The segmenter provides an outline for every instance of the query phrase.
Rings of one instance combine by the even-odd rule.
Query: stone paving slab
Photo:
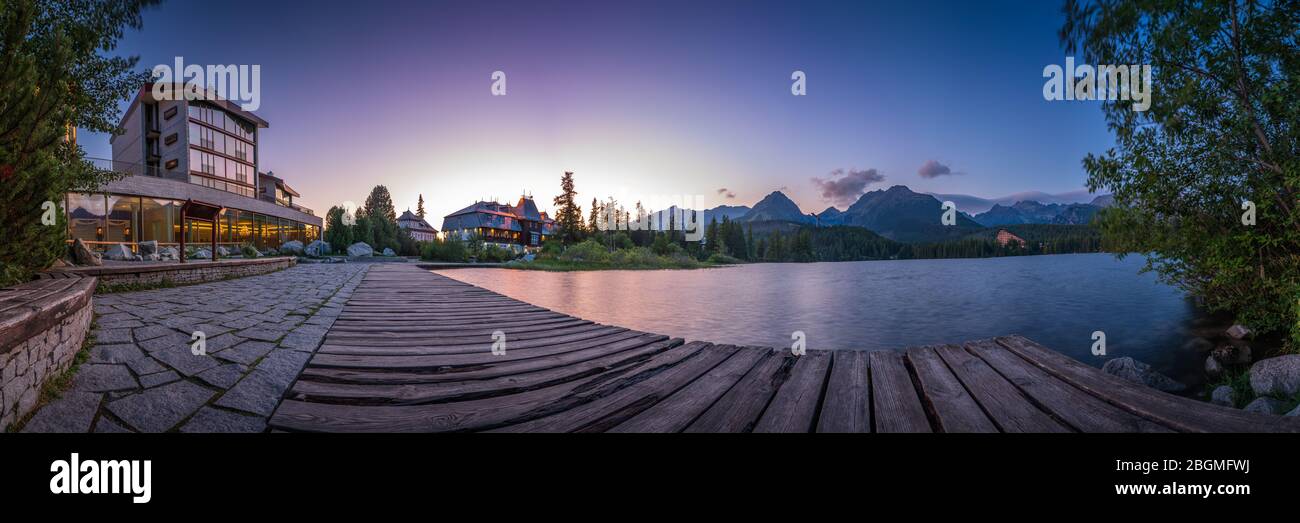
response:
[[[145,291],[95,295],[96,328],[89,361],[80,366],[69,391],[40,409],[22,429],[27,432],[263,432],[270,415],[321,341],[370,265],[366,264],[302,264],[278,272],[225,281]],[[204,332],[206,353],[196,355],[191,346],[194,331]]]

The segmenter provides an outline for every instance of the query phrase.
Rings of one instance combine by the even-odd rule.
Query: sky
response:
[[[1060,2],[1048,0],[857,2],[547,2],[299,2],[226,0],[219,9],[194,0],[172,0],[144,14],[144,28],[127,34],[113,54],[139,56],[142,71],[182,56],[187,64],[257,64],[261,70],[259,115],[271,125],[260,134],[260,166],[287,180],[318,215],[341,201],[363,202],[373,185],[386,184],[400,213],[423,195],[431,224],[440,228],[442,216],[482,199],[510,202],[529,192],[544,211],[550,209],[563,171],[573,171],[584,213],[593,197],[652,202],[679,195],[701,195],[700,205],[751,205],[773,190],[784,190],[806,213],[851,202],[858,192],[905,184],[915,191],[993,197],[1028,191],[1060,193],[1082,190],[1086,177],[1080,160],[1113,146],[1098,102],[1045,101],[1042,68],[1066,59],[1056,33],[1061,24]],[[90,157],[111,157],[107,134],[82,133],[80,140]],[[506,73],[506,96],[492,95],[494,70]],[[806,96],[792,95],[793,71],[805,72]]]

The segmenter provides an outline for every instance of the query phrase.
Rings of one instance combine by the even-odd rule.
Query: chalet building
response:
[[[276,247],[291,239],[307,243],[318,238],[322,220],[312,210],[293,203],[298,194],[274,174],[259,172],[261,132],[270,126],[265,120],[227,100],[155,99],[152,83],[141,87],[119,124],[125,132],[110,139],[113,158],[98,168],[127,175],[87,193],[67,193],[64,205],[68,218],[70,239],[79,239],[98,250],[120,243],[135,251],[141,241],[156,241],[162,246],[177,246],[182,242],[199,246],[220,245],[236,250],[247,242],[261,249]]]
[[[397,219],[397,223],[400,228],[407,230],[411,237],[417,241],[432,241],[436,239],[438,231],[429,224],[421,217],[413,213],[408,209]]]
[[[478,238],[486,243],[517,251],[526,251],[538,249],[546,239],[555,234],[557,227],[554,221],[543,212],[539,212],[535,203],[530,197],[522,196],[514,206],[495,202],[481,201],[444,217],[442,227],[445,237],[463,239]]]
[[[1015,242],[1018,246],[1023,247],[1027,245],[1025,240],[1011,233],[1005,229],[999,229],[999,230],[996,236],[996,240],[999,246],[1006,247],[1010,242]]]

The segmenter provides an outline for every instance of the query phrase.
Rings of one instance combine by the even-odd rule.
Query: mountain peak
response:
[[[770,193],[752,207],[745,215],[740,218],[741,221],[789,221],[799,223],[810,223],[815,220],[803,213],[797,205],[781,191],[777,190]]]

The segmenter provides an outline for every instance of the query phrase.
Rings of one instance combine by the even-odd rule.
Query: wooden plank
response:
[[[1048,349],[1020,336],[998,337],[996,342],[1049,374],[1110,403],[1139,416],[1157,421],[1176,430],[1190,432],[1300,432],[1300,418],[1257,414],[1172,395],[1109,375]]]
[[[767,355],[745,375],[742,379],[683,431],[695,433],[748,432],[752,429],[778,389],[796,360],[786,351],[777,351],[767,348]]]
[[[789,377],[780,387],[754,428],[754,432],[808,432],[813,430],[832,357],[831,351],[815,350],[798,357]]]
[[[499,364],[506,362],[552,355],[580,350],[587,347],[583,342],[561,344],[531,349],[524,351],[508,351],[502,355],[491,354],[491,342],[484,342],[483,351],[476,353],[435,355],[391,356],[344,355],[338,354],[316,354],[311,360],[313,365],[323,367],[372,369],[423,369],[431,372],[441,367],[465,366]],[[654,341],[665,340],[667,336],[655,335],[645,335],[655,337]],[[628,331],[627,335],[641,335],[633,331]]]
[[[607,430],[628,419],[692,382],[729,357],[736,351],[736,347],[702,344],[702,348],[695,354],[672,365],[668,365],[644,379],[629,379],[630,386],[608,385],[574,394],[573,398],[585,401],[546,417],[508,426],[494,430],[500,432],[594,432]]]
[[[470,380],[404,384],[393,380],[378,379],[372,383],[347,383],[311,381],[311,376],[305,373],[295,384],[291,396],[301,400],[329,403],[412,405],[448,401],[462,401],[486,397],[520,393],[616,370],[642,361],[665,350],[682,344],[682,339],[677,339],[645,344],[619,351],[610,350],[601,356],[580,361],[559,363],[528,372],[507,372],[494,377]]]
[[[613,428],[609,432],[680,432],[744,377],[756,364],[768,355],[769,351],[755,348],[740,348],[724,362],[670,396]]]
[[[414,344],[403,346],[382,346],[338,345],[330,342],[328,339],[321,348],[322,353],[364,355],[417,355],[477,353],[484,350],[484,341],[480,338],[470,343],[459,342],[453,343],[444,343],[438,342]],[[524,350],[561,344],[602,338],[622,333],[645,334],[616,327],[608,327],[595,324],[591,324],[568,330],[557,330],[552,333],[534,333],[529,336],[512,336],[508,338],[507,351]]]
[[[1007,432],[1071,432],[1068,428],[1037,407],[1014,386],[983,361],[957,346],[939,346],[936,351],[975,399],[980,404],[1000,430]]]
[[[874,415],[875,431],[885,433],[899,433],[932,432],[931,427],[904,363],[902,355],[895,351],[875,351],[868,354]]]
[[[941,432],[978,432],[982,433],[999,432],[996,426],[989,418],[939,356],[933,347],[908,348],[906,355],[915,373],[923,402],[935,423],[937,430]]]
[[[825,397],[818,422],[817,432],[862,433],[871,432],[869,363],[867,352],[855,350],[842,350],[833,352],[833,359]]]
[[[984,340],[965,344],[967,350],[982,359],[1042,407],[1076,430],[1088,432],[1173,432],[1170,428],[1121,410],[1048,374],[991,340]]]
[[[675,365],[695,355],[703,345],[697,342],[674,347],[640,363],[620,368],[615,372],[603,373],[535,390],[466,401],[407,406],[367,406],[328,404],[285,399],[273,414],[269,422],[271,427],[285,430],[323,432],[435,432],[484,430],[567,410],[577,403],[591,400],[584,393],[627,383],[629,378]]]

